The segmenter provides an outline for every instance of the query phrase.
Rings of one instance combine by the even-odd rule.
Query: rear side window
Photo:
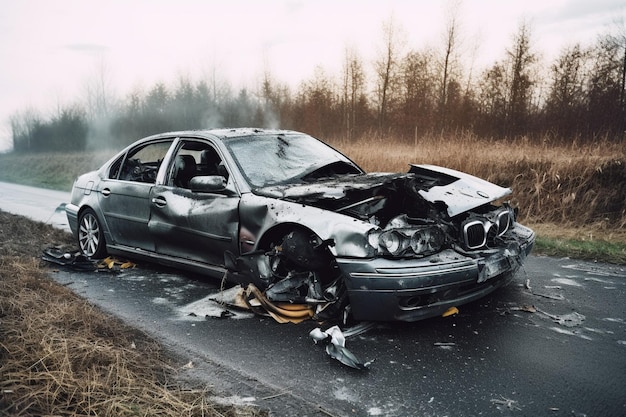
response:
[[[132,149],[125,155],[121,157],[112,164],[109,173],[109,178],[135,182],[150,183],[155,183],[158,171],[163,160],[173,141],[172,139],[162,141],[148,144]]]

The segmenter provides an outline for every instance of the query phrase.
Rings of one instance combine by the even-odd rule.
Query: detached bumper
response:
[[[481,298],[510,282],[526,257],[531,252],[535,238],[534,231],[516,224],[506,247],[466,255],[450,249],[435,255],[420,259],[341,259],[337,260],[346,277],[346,283],[353,315],[356,320],[395,321],[415,321],[443,314],[448,308],[465,304]]]

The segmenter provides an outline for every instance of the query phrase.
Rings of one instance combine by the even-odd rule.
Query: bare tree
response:
[[[32,139],[36,128],[41,125],[43,121],[39,113],[32,107],[28,107],[23,110],[13,113],[10,117],[10,122],[12,133],[13,149],[17,151],[31,151],[33,146]]]
[[[505,65],[500,62],[495,64],[483,73],[479,83],[478,105],[479,123],[477,127],[481,134],[504,134],[506,129],[506,113],[508,90],[508,80]]]
[[[448,5],[446,27],[443,38],[443,52],[441,60],[441,77],[439,99],[440,128],[445,128],[448,121],[448,88],[457,64],[458,56],[457,52],[459,45],[459,20],[460,0],[452,0]]]
[[[304,130],[318,136],[327,137],[340,130],[341,117],[340,112],[336,111],[338,99],[337,101],[336,88],[333,82],[322,67],[317,66],[311,79],[303,83],[301,87],[302,107],[302,116],[300,119],[304,126]]]
[[[395,100],[398,96],[394,96],[395,88],[398,82],[398,72],[400,59],[405,43],[404,29],[397,25],[392,16],[383,25],[383,45],[378,59],[374,62],[375,76],[375,92],[378,115],[378,126],[379,134],[382,134],[387,128],[387,119]]]
[[[602,133],[611,135],[615,134],[617,138],[623,137],[626,114],[624,110],[624,92],[623,79],[624,75],[623,46],[620,42],[615,41],[620,38],[610,33],[600,37],[597,43],[591,51],[592,67],[590,72],[587,98],[588,108],[588,121],[590,132],[595,135]]]
[[[289,87],[276,81],[269,70],[265,68],[260,84],[257,95],[260,103],[256,113],[254,122],[256,126],[274,128],[286,126],[285,113],[289,106],[290,97]]]
[[[532,50],[531,43],[531,29],[528,22],[524,21],[520,24],[517,34],[514,37],[514,43],[512,48],[507,51],[508,59],[510,67],[510,84],[508,104],[508,120],[510,133],[519,134],[525,126],[529,113],[531,98],[531,94],[534,81],[532,77],[531,66],[536,62],[537,58]]]
[[[619,132],[626,132],[626,59],[626,26],[624,20],[624,16],[623,16],[614,23],[616,30],[612,38],[617,48],[622,50],[622,55],[623,57],[621,67],[620,102],[620,106],[622,115],[620,119],[621,123],[619,127]]]
[[[100,119],[104,119],[110,117],[115,108],[116,95],[114,91],[112,78],[110,69],[105,60],[101,59],[98,63],[89,79],[84,83],[85,101],[85,107],[88,118],[92,121]]]
[[[113,83],[110,69],[105,60],[101,59],[98,63],[89,79],[84,84],[84,103],[85,113],[89,124],[88,145],[98,147],[109,142],[111,134],[111,123],[117,112],[117,101],[113,86]]]
[[[401,125],[403,126],[405,134],[413,134],[415,138],[418,133],[422,133],[435,127],[433,121],[437,108],[437,98],[438,92],[436,87],[437,81],[436,71],[433,57],[434,53],[430,50],[423,51],[412,51],[407,54],[402,62],[401,75],[402,73]]]
[[[547,124],[554,127],[561,136],[570,135],[582,127],[581,123],[584,117],[585,98],[586,70],[587,53],[583,49],[577,44],[564,50],[551,67],[552,78],[546,105]]]
[[[346,138],[349,140],[353,139],[357,130],[358,126],[359,103],[361,103],[365,92],[365,75],[363,65],[357,52],[354,48],[346,48],[344,57],[342,95],[343,123]]]

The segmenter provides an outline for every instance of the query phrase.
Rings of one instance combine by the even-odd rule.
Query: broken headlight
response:
[[[414,255],[418,255],[422,256],[434,253],[440,250],[445,242],[445,235],[441,228],[434,226],[429,226],[416,229],[412,228],[395,229],[382,232],[379,237],[379,246],[384,252],[393,256]]]

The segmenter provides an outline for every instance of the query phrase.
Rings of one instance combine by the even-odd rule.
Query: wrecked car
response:
[[[536,234],[516,221],[517,210],[502,201],[512,190],[460,172],[431,165],[411,165],[407,173],[367,173],[340,152],[308,135],[294,131],[249,129],[225,129],[166,133],[139,140],[117,154],[96,171],[82,175],[74,183],[70,203],[65,206],[69,223],[83,255],[99,259],[110,253],[182,268],[258,289],[269,301],[283,305],[306,304],[312,308],[316,319],[332,318],[387,321],[413,321],[444,314],[447,309],[479,299],[509,282],[533,247]]]

